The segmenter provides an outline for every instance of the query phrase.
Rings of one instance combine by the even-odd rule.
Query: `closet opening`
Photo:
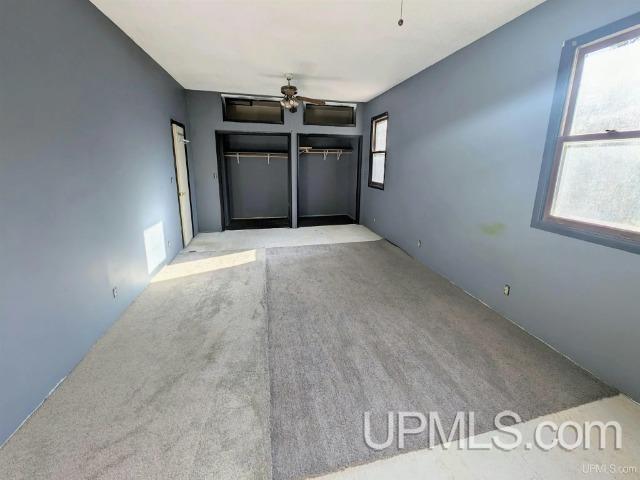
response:
[[[292,227],[290,133],[269,133],[223,132],[216,133],[222,225],[222,230]]]
[[[362,136],[318,134],[298,134],[297,168],[297,214],[299,227],[359,223],[361,154]]]

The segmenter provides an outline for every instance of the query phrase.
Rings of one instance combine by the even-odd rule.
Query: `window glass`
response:
[[[592,142],[576,142],[565,144],[563,149],[554,201],[550,212],[552,216],[618,229],[640,232],[640,139]]]
[[[640,130],[640,37],[637,36],[585,54],[583,60],[581,74],[576,74],[578,80],[576,103],[571,123],[570,134],[575,135],[604,132],[608,130],[626,131],[631,130]]]
[[[372,118],[370,138],[371,138],[371,146],[369,168],[369,187],[384,189],[385,172],[387,156],[387,149],[388,117],[386,113],[382,114]]]
[[[371,177],[371,181],[375,183],[382,184],[384,183],[384,179],[385,159],[386,153],[372,153]]]
[[[557,85],[563,101],[554,103],[541,175],[541,184],[538,192],[532,226],[589,241],[640,253],[640,27],[635,17],[631,17],[565,42]]]
[[[387,124],[387,118],[375,122],[374,127],[375,128],[374,143],[373,147],[374,151],[382,151],[386,150]]]

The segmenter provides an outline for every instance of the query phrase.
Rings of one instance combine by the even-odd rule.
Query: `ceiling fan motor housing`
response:
[[[286,85],[281,87],[281,93],[287,97],[292,97],[296,95],[298,91],[296,86],[292,85]]]

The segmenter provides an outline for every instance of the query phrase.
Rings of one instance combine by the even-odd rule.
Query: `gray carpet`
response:
[[[599,399],[616,393],[593,377],[385,241],[267,250],[270,376],[271,380],[271,435],[274,479],[289,480],[330,472],[398,453],[393,447],[379,453],[366,447],[363,437],[363,412],[373,411],[376,437],[380,442],[387,436],[383,414],[390,410],[438,412],[445,426],[450,426],[457,411],[476,411],[476,433],[493,430],[493,415],[507,409],[517,412],[525,420]],[[427,436],[413,437],[407,444],[407,450],[427,446]]]
[[[269,398],[265,296],[265,263],[264,250],[238,257],[229,252],[181,254],[166,273],[168,279],[151,284],[81,362],[60,387],[0,451],[0,479],[51,480],[112,479],[270,479]]]
[[[389,410],[438,411],[446,424],[459,409],[478,412],[478,432],[488,430],[494,413],[509,407],[526,419],[574,406],[615,393],[569,362],[384,241],[230,252],[182,254],[140,295],[45,404],[0,451],[0,479],[219,479],[298,479],[393,454],[393,449],[377,454],[363,445],[362,416],[365,410],[375,411],[374,426],[383,427],[379,413]]]

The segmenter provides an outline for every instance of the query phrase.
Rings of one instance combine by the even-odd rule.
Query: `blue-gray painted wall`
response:
[[[221,94],[216,92],[198,91],[187,90],[186,94],[189,119],[190,137],[190,167],[194,178],[197,198],[199,230],[203,232],[221,231],[219,186],[215,137],[215,131],[276,132],[291,133],[292,169],[292,204],[293,226],[297,225],[296,213],[297,209],[297,167],[295,153],[297,149],[297,134],[306,134],[315,133],[322,134],[361,135],[367,127],[363,127],[362,105],[357,106],[356,127],[336,127],[304,125],[302,107],[295,114],[285,111],[285,124],[262,124],[231,122],[223,121]],[[303,84],[298,85],[304,94]]]
[[[531,228],[530,224],[563,41],[640,11],[638,0],[550,0],[369,102],[365,107],[365,121],[382,112],[389,111],[389,148],[385,191],[367,188],[368,162],[363,162],[361,222],[385,237],[519,325],[545,341],[606,382],[640,400],[640,255],[618,250]],[[504,283],[513,286],[508,298],[502,292]],[[363,143],[368,146],[368,128]]]
[[[174,174],[170,119],[186,122],[184,90],[89,2],[82,0],[3,0],[0,21],[0,272],[0,443],[5,440],[82,357],[148,282],[143,230],[158,222],[163,222],[169,259],[182,247]],[[119,297],[112,298],[112,286],[119,286]]]

